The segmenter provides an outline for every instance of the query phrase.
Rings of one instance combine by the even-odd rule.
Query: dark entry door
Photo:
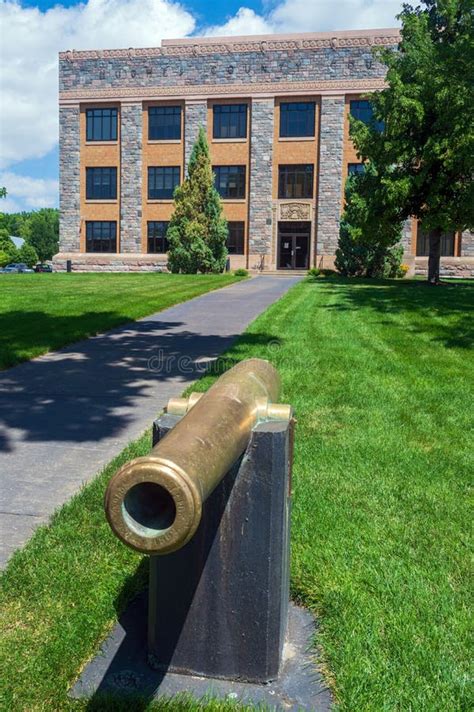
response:
[[[278,269],[307,269],[309,265],[309,239],[310,235],[309,228],[295,230],[285,226],[279,229],[279,248]]]

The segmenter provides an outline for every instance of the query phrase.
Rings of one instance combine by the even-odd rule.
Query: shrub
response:
[[[38,261],[38,254],[33,246],[25,242],[22,246],[19,251],[19,261],[24,263],[30,268],[36,265]]]
[[[309,269],[307,273],[307,276],[311,278],[316,278],[320,276],[321,272],[322,271],[318,268],[312,267],[314,268]]]
[[[400,276],[399,272],[404,249],[400,244],[390,248],[361,238],[357,240],[353,239],[350,228],[346,222],[342,221],[340,227],[339,244],[336,254],[335,264],[336,268],[342,275],[352,277],[394,278]]]
[[[405,264],[401,264],[398,270],[397,277],[400,278],[404,278],[409,270],[409,266]]]
[[[15,262],[19,262],[19,252],[10,238],[7,230],[2,228],[0,231],[0,251],[7,256],[7,260],[6,264]]]
[[[235,270],[234,271],[234,276],[240,277],[244,277],[248,276],[249,273],[248,272],[245,268],[239,268]]]

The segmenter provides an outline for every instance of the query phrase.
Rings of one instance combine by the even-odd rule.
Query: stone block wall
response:
[[[252,255],[270,255],[272,243],[272,214],[273,210],[272,189],[273,144],[274,124],[274,99],[269,97],[264,99],[253,99],[251,110],[250,182],[249,237],[250,266],[254,267],[252,260]]]
[[[121,103],[121,135],[120,196],[121,203],[120,220],[120,251],[124,253],[133,252],[141,252],[142,183],[142,103]]]
[[[474,232],[467,230],[462,233],[461,242],[461,256],[474,258]]]
[[[207,101],[202,101],[196,102],[186,101],[185,108],[185,166],[185,173],[186,171],[193,146],[196,140],[201,126],[206,130],[207,124]]]
[[[60,191],[59,201],[60,209],[60,223],[61,251],[79,251],[80,247],[80,116],[79,105],[60,107],[59,114],[59,169]]]
[[[318,244],[317,248],[318,254],[332,255],[337,248],[342,200],[344,125],[344,116],[345,100],[343,95],[335,97],[321,97],[321,106],[320,147],[318,174],[317,223]]]

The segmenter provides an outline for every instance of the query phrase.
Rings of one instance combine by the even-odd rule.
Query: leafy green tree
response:
[[[439,283],[441,234],[446,231],[474,229],[474,83],[471,78],[474,64],[473,0],[422,0],[422,5],[414,8],[406,3],[399,17],[402,21],[401,40],[397,50],[379,48],[376,53],[387,66],[387,88],[370,96],[376,120],[384,122],[384,129],[379,132],[375,126],[351,120],[351,135],[360,156],[374,165],[378,174],[385,182],[385,195],[392,205],[398,205],[404,218],[413,216],[419,219],[429,234],[430,247],[428,277],[430,284]],[[382,209],[382,203],[374,203],[372,207]],[[384,217],[380,212],[374,218]]]
[[[30,243],[25,242],[19,250],[19,261],[24,263],[31,268],[35,266],[38,262],[38,255],[34,247]]]
[[[59,236],[59,217],[57,209],[45,208],[31,213],[22,230],[21,236],[25,238],[29,244],[34,247],[40,260],[42,261],[52,259],[53,255],[58,252]]]
[[[0,268],[4,267],[10,262],[9,255],[4,251],[0,248]]]
[[[10,238],[8,231],[4,228],[0,228],[0,252],[6,255],[7,259],[4,265],[13,262],[19,262],[19,252]]]
[[[169,243],[168,266],[172,272],[193,273],[223,272],[227,256],[226,241],[228,233],[227,222],[222,215],[222,207],[220,197],[215,189],[207,139],[203,128],[201,127],[189,161],[188,174],[184,181],[175,191],[175,209],[168,228],[167,237]]]

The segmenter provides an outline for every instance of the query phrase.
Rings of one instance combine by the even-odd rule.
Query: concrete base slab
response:
[[[142,703],[187,693],[198,699],[213,697],[217,699],[268,705],[270,709],[280,712],[284,710],[326,712],[331,709],[332,704],[330,692],[317,669],[317,662],[312,646],[312,639],[315,629],[315,621],[310,613],[294,605],[290,605],[288,633],[284,651],[284,660],[279,678],[273,682],[263,685],[155,671],[148,666],[146,637],[147,621],[147,602],[145,593],[137,597],[129,606],[104,643],[97,657],[88,664],[70,692],[70,696],[75,699],[86,698],[95,703],[103,696],[129,697],[131,705],[134,697]]]

